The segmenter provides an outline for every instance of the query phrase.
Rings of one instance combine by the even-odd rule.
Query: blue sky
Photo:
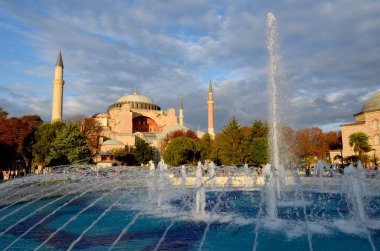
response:
[[[0,105],[13,116],[20,116],[24,114],[39,114],[46,122],[50,120],[54,69],[57,53],[61,48],[65,67],[64,106],[64,118],[78,114],[89,115],[104,111],[121,96],[132,93],[136,84],[139,93],[149,97],[164,109],[178,108],[180,97],[183,98],[186,125],[195,130],[199,125],[202,130],[207,130],[207,92],[209,79],[214,83],[215,109],[215,124],[218,132],[234,115],[241,124],[250,125],[253,119],[267,120],[269,103],[267,83],[266,16],[269,11],[273,12],[277,19],[281,57],[282,78],[280,91],[283,122],[295,128],[318,126],[326,130],[337,130],[340,124],[353,121],[352,115],[360,111],[365,100],[374,92],[380,89],[380,2],[376,0],[338,0],[334,1],[294,0],[267,1],[257,0],[215,1],[194,0],[167,1],[20,1],[5,0],[0,2]]]

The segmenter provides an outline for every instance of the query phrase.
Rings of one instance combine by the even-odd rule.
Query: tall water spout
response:
[[[264,166],[263,171],[263,175],[265,179],[265,185],[264,189],[265,195],[265,201],[267,209],[267,217],[272,220],[276,219],[277,217],[277,204],[275,190],[276,181],[273,173],[273,169],[271,165],[269,164],[268,164]]]
[[[269,56],[268,65],[268,86],[270,90],[271,95],[270,99],[271,101],[269,125],[270,133],[270,153],[272,167],[273,167],[277,170],[272,173],[276,179],[276,190],[277,198],[281,198],[281,184],[283,179],[284,171],[279,169],[283,168],[280,164],[280,155],[279,151],[280,141],[279,115],[277,85],[278,75],[277,70],[279,58],[277,40],[277,31],[276,18],[270,11],[267,15],[267,29],[268,27],[267,39]]]
[[[364,187],[363,175],[361,178],[361,172],[357,173],[359,171],[354,168],[352,164],[349,165],[349,166],[344,169],[344,174],[348,180],[348,183],[350,192],[349,194],[352,198],[353,205],[356,212],[359,220],[363,223],[366,222],[366,217],[365,208],[363,202],[363,198],[365,194]],[[360,168],[361,163],[358,164],[358,169]]]
[[[195,207],[194,212],[195,216],[200,216],[204,215],[205,207],[205,189],[203,183],[202,171],[202,167],[201,162],[198,162],[198,165],[196,171],[196,190],[195,203]]]
[[[168,187],[168,178],[167,167],[161,160],[158,165],[159,167],[159,171],[158,190],[158,199],[157,203],[158,207],[162,207],[166,200],[166,190]]]
[[[155,196],[155,164],[152,162],[149,169],[149,173],[148,188],[149,200],[152,200]]]

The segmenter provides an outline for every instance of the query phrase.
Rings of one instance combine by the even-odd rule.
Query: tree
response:
[[[36,129],[42,122],[41,118],[36,115],[27,115],[19,118],[13,117],[8,119],[6,118],[2,119],[0,125],[0,142],[2,145],[3,152],[0,153],[6,155],[0,159],[4,161],[0,161],[3,168],[9,167],[12,162],[16,160],[21,160],[21,164],[28,170],[30,166],[29,164],[31,161],[31,154],[26,154],[23,147],[25,139],[29,139],[28,135],[33,134]]]
[[[99,139],[103,129],[99,122],[94,118],[93,117],[89,117],[78,121],[78,123],[79,129],[85,138],[87,142],[89,147],[93,154],[99,153],[100,150]]]
[[[296,133],[297,146],[296,151],[297,156],[303,158],[311,156],[319,158],[324,158],[330,149],[329,141],[328,143],[324,134],[320,128],[306,128],[298,131]]]
[[[0,107],[0,120],[4,120],[8,118],[7,117],[8,113],[4,110],[2,109],[4,108]]]
[[[153,160],[154,158],[154,150],[153,148],[149,143],[144,140],[137,140],[135,144],[135,149],[134,153],[136,160],[140,163],[144,164],[148,164],[150,160]]]
[[[0,170],[7,170],[11,165],[14,160],[15,156],[15,149],[10,145],[0,142]]]
[[[200,140],[198,138],[194,131],[189,130],[185,131],[181,130],[177,130],[167,134],[165,138],[160,143],[159,147],[159,151],[162,155],[166,149],[170,142],[176,138],[181,137],[186,137],[194,139],[198,141]]]
[[[63,129],[63,130],[58,133],[57,137],[53,143],[51,147],[49,159],[49,165],[54,165],[77,164],[92,164],[92,155],[90,150],[84,137],[75,124],[67,123]]]
[[[250,147],[250,156],[251,160],[254,165],[260,165],[264,164],[269,163],[269,153],[268,149],[269,149],[268,143],[268,139],[263,137],[259,138],[254,138]]]
[[[201,150],[200,155],[200,159],[203,161],[208,160],[212,160],[213,142],[212,138],[211,138],[210,134],[206,133],[205,133],[200,140]]]
[[[194,139],[182,136],[174,139],[170,142],[163,155],[163,158],[166,163],[173,166],[178,166],[184,164],[191,163],[195,164],[199,160],[200,156],[201,147],[199,143]]]
[[[133,153],[134,150],[132,149],[129,151],[124,148],[118,148],[111,150],[111,151],[114,156],[115,160],[116,160],[123,163],[124,165],[124,163],[129,166],[137,164],[135,156]]]
[[[251,137],[254,138],[267,138],[268,136],[268,124],[266,124],[259,120],[254,120],[252,124],[251,131]]]
[[[32,154],[35,162],[45,167],[48,163],[50,158],[50,150],[52,147],[53,142],[56,140],[58,134],[64,129],[65,125],[61,122],[56,122],[51,124],[49,123],[42,124],[36,131],[35,134],[35,142],[34,146],[32,150]]]
[[[364,132],[356,132],[358,133],[354,133],[349,136],[349,145],[354,148],[353,149],[355,153],[358,153],[358,157],[361,161],[363,159],[363,155],[367,152],[371,151],[372,149],[368,142],[369,138]]]
[[[219,151],[218,151],[222,164],[227,165],[234,165],[244,163],[245,158],[246,154],[244,151],[244,147],[243,143],[244,139],[244,134],[235,117],[229,123],[229,124],[225,126],[223,130],[219,135],[218,139],[218,143]]]

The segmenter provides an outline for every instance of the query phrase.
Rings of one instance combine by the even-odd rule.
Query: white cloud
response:
[[[20,2],[4,1],[0,3],[1,27],[9,35],[15,34],[31,47],[30,55],[22,62],[12,56],[18,52],[17,41],[9,49],[14,52],[5,55],[11,59],[0,59],[1,66],[5,65],[9,71],[22,68],[24,75],[0,80],[0,105],[16,117],[22,113],[37,113],[49,118],[50,105],[46,105],[50,96],[53,69],[58,49],[62,48],[65,71],[65,81],[64,114],[90,114],[103,111],[119,97],[133,90],[135,84],[140,92],[150,97],[164,109],[178,106],[179,97],[183,97],[187,107],[185,120],[196,130],[198,123],[204,131],[207,127],[206,114],[207,84],[209,79],[215,81],[216,121],[219,131],[233,115],[242,123],[249,124],[254,119],[267,120],[268,101],[266,67],[267,61],[265,20],[267,11],[272,11],[277,17],[285,79],[281,97],[286,119],[295,127],[334,125],[341,122],[350,122],[352,114],[360,111],[363,100],[378,89],[380,60],[379,2],[370,0],[356,1],[352,0],[316,1],[285,0],[273,2],[231,1],[216,1],[191,0],[166,2],[158,1],[117,1],[109,3],[93,1],[83,1],[74,8],[72,1],[48,2],[44,1]],[[21,106],[12,100],[16,96],[21,104],[27,104],[27,100],[33,100],[34,105]],[[3,61],[19,61],[18,65],[7,64]],[[36,85],[34,77],[43,79]],[[38,98],[45,106],[38,107]]]

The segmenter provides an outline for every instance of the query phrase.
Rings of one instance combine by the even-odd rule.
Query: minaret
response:
[[[208,101],[207,100],[208,107],[208,133],[210,134],[211,138],[213,138],[215,137],[214,126],[214,106],[213,95],[211,79],[209,84]]]
[[[63,76],[63,68],[64,68],[61,54],[61,50],[59,52],[55,68],[55,77],[53,83],[53,92],[52,113],[51,123],[52,122],[62,121],[62,116],[63,96],[63,87],[64,83]]]
[[[181,96],[180,103],[179,118],[180,123],[178,124],[181,126],[185,125],[183,123],[184,118],[183,111],[182,97]]]

